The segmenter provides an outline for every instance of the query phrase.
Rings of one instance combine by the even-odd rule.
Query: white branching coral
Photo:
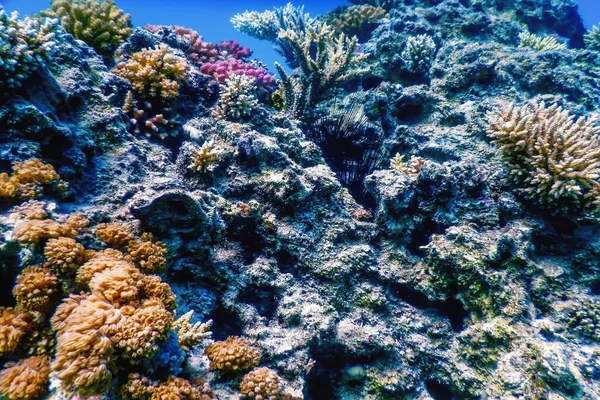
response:
[[[57,19],[51,19],[39,20],[26,17],[22,20],[18,18],[18,13],[14,12],[9,16],[0,5],[0,88],[13,88],[21,86],[21,82],[29,77],[33,71],[40,67],[45,61],[49,60],[56,42],[57,34],[60,30]]]
[[[192,325],[191,321],[194,311],[192,310],[183,315],[172,323],[172,329],[178,330],[178,340],[180,347],[184,350],[188,351],[200,343],[202,340],[210,338],[212,333],[209,330],[212,324],[212,319],[205,323],[197,322]]]
[[[594,211],[600,206],[600,140],[598,136],[600,129],[595,118],[574,117],[557,105],[546,107],[544,103],[531,102],[520,106],[510,103],[499,110],[488,115],[489,123],[488,132],[500,150],[500,155],[507,167],[509,182],[528,199],[556,213],[577,214]]]
[[[234,16],[231,21],[235,28],[241,32],[263,40],[276,41],[280,30],[285,30],[289,29],[297,31],[303,31],[305,27],[313,24],[316,21],[304,12],[304,6],[294,7],[290,2],[283,7],[277,7],[272,11],[268,10],[263,12],[249,11]]]
[[[535,34],[527,32],[523,32],[519,35],[520,41],[519,48],[528,48],[532,49],[537,52],[552,51],[557,51],[564,50],[567,48],[565,44],[561,43],[553,37],[549,36],[547,37],[541,37]]]
[[[194,150],[192,154],[192,163],[189,167],[203,173],[208,172],[212,170],[216,167],[217,163],[220,158],[221,154],[216,148],[214,141],[206,141],[198,150]]]
[[[230,78],[226,79],[221,89],[217,110],[217,115],[226,117],[237,120],[243,117],[247,117],[251,115],[253,110],[258,106],[258,100],[254,94],[255,86],[255,80],[249,76],[243,75],[232,75]]]
[[[408,38],[405,48],[401,54],[402,59],[406,68],[410,72],[415,73],[426,74],[429,70],[433,62],[436,49],[435,43],[431,36],[424,34],[422,35],[412,36]]]
[[[591,30],[587,32],[584,36],[584,41],[586,48],[596,51],[600,51],[600,26],[593,26]]]

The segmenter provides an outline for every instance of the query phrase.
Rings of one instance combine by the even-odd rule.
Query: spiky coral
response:
[[[254,86],[255,80],[245,75],[234,75],[225,80],[225,83],[220,93],[216,115],[221,117],[228,117],[235,120],[252,115],[253,110],[258,106],[258,100],[254,93]]]
[[[374,24],[387,16],[386,10],[380,7],[375,7],[371,5],[356,5],[347,8],[340,13],[334,13],[330,14],[327,22],[333,27],[335,31],[349,35],[357,35],[370,25]]]
[[[567,48],[565,44],[561,43],[554,38],[550,36],[546,37],[541,37],[535,34],[527,32],[523,32],[519,35],[520,41],[519,48],[528,48],[532,49],[537,52],[552,51],[557,51],[564,50]]]
[[[596,51],[600,51],[600,26],[594,25],[591,30],[587,32],[584,36],[584,40],[586,48]]]
[[[20,87],[23,81],[27,78],[50,58],[59,33],[57,20],[49,20],[41,21],[27,17],[21,20],[18,17],[18,13],[14,12],[9,16],[0,5],[0,89]]]
[[[321,22],[317,22],[302,31],[297,31],[290,29],[279,32],[279,41],[288,48],[299,66],[302,75],[297,79],[292,77],[277,63],[276,67],[281,76],[284,89],[285,106],[287,111],[295,117],[301,117],[309,107],[321,100],[324,94],[330,89],[339,83],[366,72],[366,69],[357,68],[357,64],[364,60],[368,55],[364,53],[355,53],[356,47],[358,43],[356,37],[350,38],[343,34],[338,35],[334,34],[330,26]]]
[[[433,62],[436,49],[435,41],[428,35],[424,34],[422,35],[412,36],[408,38],[405,48],[401,55],[403,61],[406,69],[410,72],[415,73],[426,74],[429,70]]]
[[[113,0],[53,0],[49,9],[42,11],[42,15],[59,19],[64,29],[96,50],[101,55],[106,58],[111,58],[114,52],[121,42],[125,40],[132,32],[131,16],[116,6]]]
[[[193,309],[182,316],[173,323],[173,329],[178,329],[178,339],[180,346],[183,350],[189,351],[203,340],[208,338],[212,335],[208,330],[212,324],[212,320],[205,323],[197,322],[191,325],[191,320],[193,316]]]
[[[258,350],[251,346],[247,340],[241,337],[230,336],[226,340],[213,343],[206,348],[205,353],[210,361],[210,368],[216,370],[224,372],[234,372],[248,369],[258,364],[260,359],[260,355]]]
[[[594,118],[575,118],[557,105],[546,107],[544,103],[533,102],[522,105],[508,104],[499,110],[488,115],[489,123],[488,132],[500,150],[500,155],[507,167],[509,182],[528,199],[555,213],[572,214],[578,215],[587,212],[596,210],[600,204],[600,140],[598,136],[600,128]]]
[[[134,53],[129,60],[121,62],[113,69],[113,72],[130,82],[136,94],[141,98],[152,98],[171,99],[178,96],[180,86],[187,78],[187,73],[191,69],[185,58],[180,57],[174,54],[169,46],[164,45],[160,45],[155,49],[145,49],[139,52]]]
[[[50,371],[50,363],[48,358],[35,356],[22,360],[15,364],[13,363],[7,364],[4,369],[0,372],[0,396],[5,399],[10,400],[32,400],[40,397],[47,391],[47,387]]]

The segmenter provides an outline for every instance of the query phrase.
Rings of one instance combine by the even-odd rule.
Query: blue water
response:
[[[149,0],[142,1],[142,7],[139,0],[116,0],[116,4],[127,12],[131,14],[134,26],[142,26],[146,24],[181,25],[195,29],[207,40],[212,42],[233,39],[250,48],[254,51],[254,57],[266,63],[273,72],[273,62],[278,61],[283,64],[282,60],[274,50],[271,43],[249,37],[235,30],[229,21],[232,16],[247,10],[261,11],[286,4],[289,0],[257,0],[253,1],[231,0],[185,0],[181,1]],[[48,7],[49,0],[0,0],[7,11],[17,10],[22,15],[30,15]],[[581,15],[587,28],[600,22],[600,0],[578,0]],[[313,15],[324,13],[340,5],[348,5],[348,1],[340,0],[306,0],[292,2],[296,5],[304,4],[306,11]]]

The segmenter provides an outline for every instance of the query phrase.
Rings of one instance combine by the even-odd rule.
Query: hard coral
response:
[[[23,81],[48,60],[50,60],[59,29],[57,29],[58,21],[54,20],[47,20],[41,21],[27,17],[22,20],[18,19],[18,13],[14,12],[10,16],[0,7],[0,53],[0,89],[21,87]]]
[[[127,383],[121,389],[121,394],[125,399],[140,400],[211,400],[217,398],[213,395],[212,391],[206,382],[202,380],[195,385],[184,379],[172,376],[169,377],[166,381],[161,383],[152,381],[146,377],[139,374],[130,374]]]
[[[47,243],[44,249],[44,254],[46,258],[46,265],[56,274],[61,277],[68,277],[73,275],[82,264],[86,261],[87,255],[84,247],[71,238],[61,237],[60,238],[50,239]]]
[[[90,222],[81,214],[72,214],[65,223],[60,223],[53,220],[27,220],[19,222],[15,227],[14,232],[15,238],[19,241],[29,243],[37,243],[43,240],[52,238],[67,237],[73,238],[78,235],[81,231]]]
[[[338,32],[350,35],[357,35],[361,33],[371,25],[373,25],[383,18],[387,16],[386,10],[380,7],[376,7],[371,5],[357,5],[346,8],[342,13],[333,13],[327,22]]]
[[[254,79],[244,75],[234,75],[225,80],[225,84],[222,89],[219,98],[216,114],[221,117],[228,117],[234,120],[250,116],[255,108],[258,106],[258,100],[254,93]]]
[[[128,228],[123,225],[114,223],[107,223],[105,224],[101,224],[96,227],[95,233],[98,238],[107,244],[112,247],[119,248],[119,249],[125,247],[135,236],[130,232]]]
[[[120,62],[113,70],[114,73],[129,81],[137,95],[143,98],[152,98],[171,99],[177,97],[179,93],[180,84],[187,79],[187,74],[190,69],[189,65],[185,59],[174,54],[169,46],[164,45],[160,45],[155,49],[147,49],[134,53],[128,61]]]
[[[223,83],[228,79],[236,75],[244,75],[251,78],[254,78],[256,85],[260,88],[269,91],[273,90],[276,82],[275,77],[262,67],[258,67],[252,63],[243,61],[235,58],[228,58],[228,59],[216,61],[217,62],[203,64],[199,70],[204,74],[212,77],[219,82]]]
[[[11,363],[7,364],[4,369],[0,372],[0,394],[4,399],[11,400],[32,400],[40,397],[47,391],[47,387],[50,371],[50,360],[46,357],[39,357],[35,356],[22,360],[15,364]]]
[[[256,368],[244,376],[240,384],[241,392],[246,398],[258,400],[283,400],[286,398],[284,393],[283,382],[276,372],[266,367]]]
[[[42,15],[59,19],[64,29],[75,37],[83,41],[93,48],[101,55],[106,58],[111,58],[114,52],[121,42],[125,40],[132,32],[132,27],[130,15],[125,13],[115,5],[114,0],[53,0],[49,9],[42,11]]]
[[[207,339],[211,336],[211,332],[208,330],[212,324],[212,320],[205,323],[196,322],[195,324],[191,324],[191,320],[193,315],[193,309],[182,316],[173,323],[173,329],[178,329],[178,340],[180,347],[184,350],[189,351],[203,340]]]
[[[566,44],[561,43],[554,38],[550,36],[546,37],[542,37],[528,32],[524,32],[519,35],[520,41],[519,48],[528,48],[538,52],[567,50]]]
[[[546,107],[543,102],[539,103],[534,102],[520,106],[510,104],[495,112],[489,114],[489,123],[488,132],[500,150],[500,155],[507,167],[509,182],[528,199],[555,213],[571,214],[579,214],[596,210],[600,203],[600,140],[598,136],[600,128],[594,118],[575,118],[557,105]]]
[[[166,265],[167,262],[166,257],[167,250],[165,245],[159,241],[153,241],[152,235],[145,233],[139,240],[137,239],[130,241],[127,250],[129,257],[144,273],[156,273],[162,271]]]
[[[31,328],[30,321],[27,314],[20,312],[13,308],[8,308],[0,307],[0,357],[15,352],[25,338],[25,336],[30,329]]]
[[[0,198],[20,198],[25,199],[37,197],[42,192],[42,186],[52,183],[56,183],[65,184],[59,181],[60,177],[50,164],[44,164],[40,159],[32,158],[22,162],[18,162],[14,163],[12,177],[5,173],[0,174]]]
[[[209,360],[211,369],[226,372],[235,372],[248,369],[258,364],[260,359],[259,351],[251,346],[245,338],[230,336],[224,341],[219,341],[207,346],[205,353]]]
[[[17,278],[17,282],[13,288],[13,294],[16,300],[17,305],[23,309],[29,311],[37,311],[43,313],[48,312],[54,305],[58,298],[59,292],[59,285],[58,278],[49,269],[38,267],[28,267],[22,271]]]

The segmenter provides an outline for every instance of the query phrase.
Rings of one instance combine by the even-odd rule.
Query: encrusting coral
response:
[[[251,346],[247,340],[241,337],[230,336],[224,341],[218,341],[206,347],[205,353],[209,360],[211,369],[223,372],[233,372],[242,371],[251,368],[259,363],[260,359],[260,354],[258,350]]]
[[[113,0],[53,0],[49,9],[42,11],[41,15],[47,17],[58,18],[64,29],[78,39],[83,41],[96,50],[99,54],[108,59],[112,58],[114,52],[121,42],[125,40],[132,32],[131,16],[116,6]]]
[[[563,110],[557,105],[546,107],[543,102],[535,103],[521,105],[509,104],[488,115],[489,123],[488,132],[500,150],[500,155],[507,167],[509,182],[528,199],[555,213],[579,214],[596,210],[600,203],[600,140],[598,136],[600,129],[595,119],[580,117],[576,119],[567,110]]]
[[[35,356],[20,361],[17,363],[8,363],[0,373],[0,396],[5,399],[10,400],[33,400],[39,398],[47,392],[47,388],[50,372],[50,360],[46,357]]]

